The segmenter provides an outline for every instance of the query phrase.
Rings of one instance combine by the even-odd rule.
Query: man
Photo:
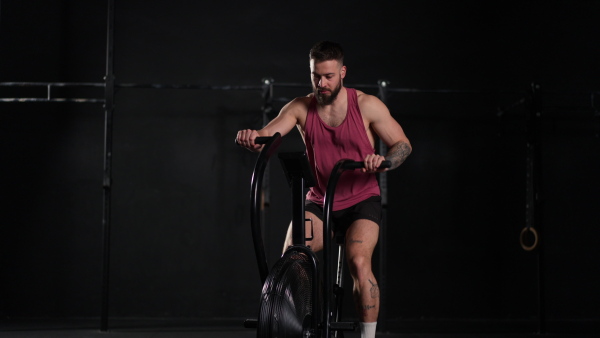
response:
[[[323,201],[329,176],[336,162],[343,157],[365,162],[365,167],[362,171],[346,172],[339,181],[333,205],[333,216],[336,230],[346,229],[346,251],[350,270],[354,283],[353,293],[359,316],[362,338],[374,338],[379,310],[379,289],[371,267],[373,252],[378,240],[381,217],[381,203],[380,192],[375,173],[387,170],[378,168],[383,160],[390,160],[392,170],[403,163],[412,150],[410,143],[397,121],[393,118],[385,105],[376,97],[351,88],[344,87],[343,83],[347,70],[343,62],[343,50],[339,44],[323,40],[312,47],[309,54],[313,93],[293,100],[283,107],[278,116],[260,130],[240,130],[235,139],[240,145],[252,151],[259,151],[262,146],[254,143],[257,136],[271,136],[277,132],[284,136],[296,125],[304,139],[308,158],[318,183],[307,192],[305,210],[307,219],[313,219],[314,239],[306,243],[316,252],[322,249]],[[374,148],[376,135],[386,144],[389,150],[385,156],[377,155]],[[284,251],[292,242],[291,225],[286,236]]]

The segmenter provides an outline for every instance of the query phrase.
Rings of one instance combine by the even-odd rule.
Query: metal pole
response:
[[[114,73],[113,69],[114,55],[113,51],[114,43],[114,0],[108,0],[107,31],[106,64],[105,89],[105,103],[104,107],[105,113],[104,156],[103,191],[103,218],[102,222],[103,232],[103,255],[102,278],[101,313],[101,317],[100,330],[105,333],[108,329],[109,299],[110,246],[111,195],[112,141],[113,133],[114,87]]]
[[[262,114],[262,123],[261,128],[267,125],[273,109],[273,86],[274,80],[271,78],[262,78],[262,90],[263,104],[261,108]],[[264,177],[262,181],[262,197],[260,213],[261,211],[261,222],[260,226],[263,234],[267,234],[266,227],[266,220],[267,210],[270,206],[271,189],[270,188],[270,163],[268,162],[264,173]],[[271,252],[272,244],[267,240],[267,252]]]
[[[538,334],[543,335],[546,330],[545,304],[544,257],[544,250],[542,222],[542,177],[541,130],[542,98],[539,84],[533,83],[531,87],[532,103],[528,120],[528,161],[530,164],[528,167],[528,184],[530,191],[528,198],[529,212],[529,224],[536,229],[539,235],[537,248],[538,268]]]
[[[386,241],[387,237],[387,229],[386,225],[387,219],[388,192],[387,185],[387,172],[378,173],[378,178],[381,192],[382,214],[379,237],[379,270],[378,283],[382,294],[385,295],[387,282],[387,259],[386,255],[387,249]],[[386,297],[381,297],[378,322],[379,330],[384,331],[386,330],[387,310]],[[378,83],[379,89],[378,96],[383,103],[386,105],[389,81],[379,80]],[[379,140],[377,141],[378,153],[381,155],[385,155],[388,150],[387,145]]]

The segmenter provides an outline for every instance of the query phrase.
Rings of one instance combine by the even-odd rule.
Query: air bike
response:
[[[271,137],[258,137],[254,143],[265,144],[259,155],[253,172],[251,186],[251,224],[255,253],[263,286],[260,299],[258,318],[245,320],[244,327],[257,329],[257,338],[301,338],[316,337],[320,338],[343,337],[343,331],[354,331],[358,326],[357,322],[341,322],[341,314],[343,295],[344,238],[340,235],[335,237],[338,248],[336,276],[334,281],[332,262],[331,216],[335,190],[338,180],[344,171],[362,168],[364,163],[351,160],[341,160],[334,166],[328,184],[324,201],[323,240],[323,252],[322,263],[318,260],[315,254],[305,243],[313,237],[307,238],[305,228],[306,222],[304,210],[305,196],[305,189],[314,185],[315,180],[307,158],[304,152],[279,153],[279,158],[292,192],[292,235],[293,243],[278,260],[269,272],[260,224],[260,201],[262,193],[262,179],[269,160],[281,143],[281,135],[277,133]],[[384,161],[380,167],[387,169],[390,165],[390,161]],[[322,284],[319,279],[319,269],[322,269]]]

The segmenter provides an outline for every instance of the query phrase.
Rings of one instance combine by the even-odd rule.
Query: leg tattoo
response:
[[[367,313],[369,309],[370,310],[377,308],[376,307],[375,305],[365,305],[361,306],[361,307],[363,319],[365,317],[367,317]]]
[[[378,284],[374,284],[369,278],[368,282],[372,285],[370,290],[371,296],[371,298],[379,298],[380,295],[379,290]]]

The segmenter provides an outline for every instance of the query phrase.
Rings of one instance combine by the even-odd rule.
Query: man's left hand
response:
[[[380,164],[387,159],[383,156],[375,154],[370,154],[365,157],[364,162],[364,168],[361,170],[366,173],[370,173],[383,172],[388,170],[387,168],[385,169],[379,169]]]

